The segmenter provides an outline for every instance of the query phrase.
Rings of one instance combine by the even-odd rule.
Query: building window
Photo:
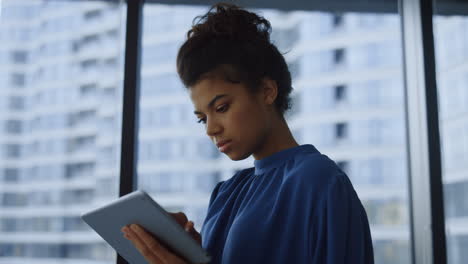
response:
[[[348,131],[348,125],[345,123],[337,123],[335,126],[335,138],[338,140],[345,139],[347,137]]]
[[[337,165],[343,172],[348,173],[349,173],[349,162],[347,161],[337,161],[336,165],[337,163]]]
[[[83,70],[90,70],[95,68],[95,66],[96,68],[98,63],[97,59],[87,59],[85,60],[80,62],[80,64]]]
[[[9,109],[12,110],[23,110],[24,108],[25,103],[24,102],[24,97],[16,96],[11,96],[9,99]]]
[[[335,14],[332,16],[333,26],[333,27],[337,28],[342,26],[344,21],[344,18],[342,14]]]
[[[25,85],[25,74],[15,73],[11,75],[11,81],[12,85],[19,87],[21,87]]]
[[[26,51],[13,51],[11,54],[11,58],[14,64],[15,63],[22,64],[27,63],[27,55]]]
[[[7,120],[5,124],[5,129],[8,134],[17,134],[21,133],[22,129],[22,124],[20,120]]]
[[[344,63],[345,50],[342,48],[338,49],[333,50],[333,54],[334,62],[336,65]]]
[[[90,20],[98,18],[101,16],[101,10],[93,10],[89,11],[85,13],[84,12],[84,16],[85,20]]]
[[[90,177],[94,174],[95,164],[92,162],[83,162],[81,163],[67,164],[65,168],[65,176],[68,180],[69,179],[80,177]]]
[[[80,86],[80,95],[85,97],[89,96],[93,96],[95,93],[97,89],[97,85],[95,83],[91,83],[89,84],[84,84]]]
[[[346,93],[347,87],[344,85],[338,85],[334,87],[334,98],[336,102],[341,102],[345,100],[346,98]]]
[[[16,144],[8,144],[4,147],[6,147],[6,157],[9,158],[18,158],[20,155],[20,145]]]
[[[18,181],[19,173],[17,168],[5,168],[4,171],[4,181],[7,182],[16,182]]]

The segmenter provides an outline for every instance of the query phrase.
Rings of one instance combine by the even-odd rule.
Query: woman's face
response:
[[[251,93],[244,84],[231,83],[218,78],[207,78],[200,81],[190,88],[190,96],[199,122],[204,124],[206,132],[209,137],[219,150],[224,153],[232,160],[241,160],[248,157],[262,146],[269,130],[268,112],[261,98],[260,92],[258,95]]]

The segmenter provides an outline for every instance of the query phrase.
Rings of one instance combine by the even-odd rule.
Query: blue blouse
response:
[[[212,263],[235,264],[281,263],[336,264],[342,263],[365,264],[374,263],[372,243],[367,215],[349,179],[331,159],[317,151],[313,145],[302,145],[278,152],[263,159],[254,161],[254,167],[240,171],[228,180],[218,183],[212,193],[206,218],[201,231],[202,245],[212,256]]]

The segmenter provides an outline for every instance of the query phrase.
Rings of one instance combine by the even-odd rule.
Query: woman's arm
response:
[[[326,195],[322,201],[320,218],[317,230],[318,235],[317,240],[316,247],[313,251],[314,259],[312,263],[323,264],[345,264],[349,263],[370,264],[374,264],[373,249],[372,242],[367,215],[349,179],[345,174],[332,176]]]

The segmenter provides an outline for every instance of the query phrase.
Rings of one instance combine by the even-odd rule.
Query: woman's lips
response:
[[[216,145],[218,146],[218,150],[221,152],[226,152],[230,145],[231,145],[231,141],[227,141],[225,142],[221,142],[221,144]]]

